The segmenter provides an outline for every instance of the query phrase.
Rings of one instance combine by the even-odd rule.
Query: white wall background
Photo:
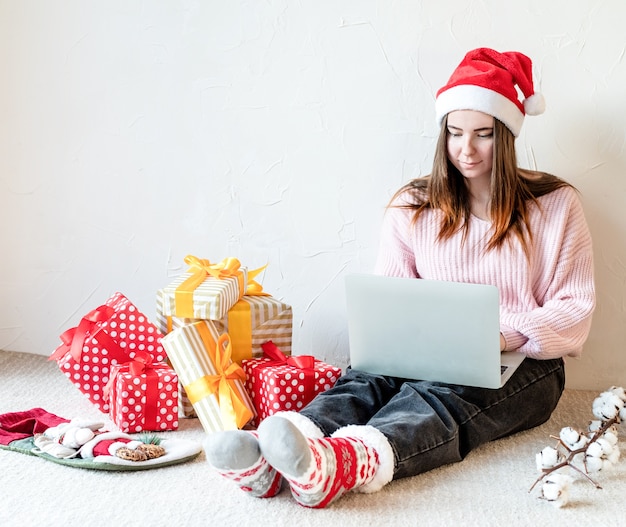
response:
[[[373,269],[382,210],[392,192],[408,179],[428,173],[437,130],[433,108],[434,95],[467,50],[480,46],[523,51],[534,58],[537,80],[549,106],[545,115],[527,119],[517,145],[521,165],[555,172],[580,188],[595,244],[598,303],[593,329],[582,360],[567,362],[569,387],[599,389],[626,382],[624,348],[626,341],[626,174],[626,96],[626,4],[623,0],[425,1],[322,0],[176,1],[0,0],[0,210],[2,225],[0,272],[0,349],[48,355],[59,343],[58,335],[117,290],[123,292],[145,313],[153,316],[155,291],[184,270],[183,257],[190,253],[213,261],[235,255],[251,268],[269,264],[262,281],[266,290],[294,307],[294,354],[310,354],[345,367],[347,351],[342,275]]]

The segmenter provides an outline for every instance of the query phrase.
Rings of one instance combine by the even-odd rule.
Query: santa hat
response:
[[[545,111],[545,100],[541,94],[535,92],[533,87],[532,64],[530,58],[521,53],[512,51],[501,53],[489,48],[478,48],[467,53],[463,60],[453,73],[447,84],[438,91],[435,105],[437,118],[439,125],[447,113],[457,110],[476,110],[493,116],[505,124],[516,137],[519,135],[525,115],[539,115]]]

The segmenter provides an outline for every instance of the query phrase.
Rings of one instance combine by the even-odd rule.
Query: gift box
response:
[[[178,277],[162,290],[162,309],[165,316],[174,316],[182,318],[203,319],[213,320],[222,318],[235,303],[244,295],[248,281],[247,268],[241,266],[239,261],[234,258],[228,258],[217,264],[212,264],[207,260],[188,255],[184,261],[190,266],[187,272]]]
[[[201,320],[174,330],[164,337],[162,343],[186,393],[205,431],[209,432],[243,428],[255,415],[254,406],[244,386],[245,375],[240,365],[232,361],[230,339],[227,333],[219,334],[211,320]]]
[[[257,415],[254,424],[258,426],[261,421],[279,411],[298,411],[305,407],[316,395],[333,387],[342,373],[340,368],[327,364],[308,355],[286,357],[271,341],[263,345],[264,357],[255,359],[244,360],[241,365],[246,375],[246,388],[252,399]]]
[[[262,345],[270,341],[280,348],[284,355],[291,355],[293,316],[292,307],[270,296],[252,296],[246,295],[229,310],[226,316],[219,320],[214,321],[216,327],[219,332],[228,332],[230,336],[233,350],[233,360],[241,364],[244,359],[263,357]]]
[[[133,433],[144,431],[155,431],[176,430],[178,426],[178,377],[174,370],[168,365],[164,363],[153,363],[151,357],[146,353],[137,353],[132,361],[112,366],[109,381],[104,391],[104,395],[110,402],[110,417],[122,432]]]
[[[228,312],[225,316],[218,320],[212,320],[219,333],[229,333],[231,340],[233,360],[241,364],[241,360],[263,357],[262,344],[271,340],[286,355],[291,355],[293,318],[292,307],[269,295],[263,296],[244,295]],[[165,290],[157,290],[157,296],[156,325],[160,332],[165,335],[173,330],[197,321],[199,319],[170,316],[165,313]]]
[[[51,355],[49,360],[56,360],[60,369],[77,388],[103,413],[108,413],[110,409],[109,402],[103,396],[104,389],[109,379],[110,369],[115,364],[127,362],[138,353],[148,353],[155,362],[164,362],[166,354],[161,342],[162,335],[157,328],[128,298],[118,292],[111,296],[105,303],[84,316],[77,327],[69,329],[60,336],[62,343]]]

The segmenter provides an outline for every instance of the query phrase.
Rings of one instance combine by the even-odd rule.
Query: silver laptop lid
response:
[[[499,389],[501,385],[499,327],[499,294],[495,286],[406,278],[394,278],[374,275],[354,274],[345,277],[349,341],[351,366],[355,369],[403,378],[418,379]]]

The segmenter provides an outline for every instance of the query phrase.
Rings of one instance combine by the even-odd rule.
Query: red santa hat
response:
[[[437,119],[440,124],[447,113],[457,110],[476,110],[493,116],[507,126],[516,137],[519,135],[525,115],[539,115],[545,111],[545,101],[542,95],[533,90],[532,63],[529,57],[519,52],[500,52],[487,48],[478,48],[467,53],[463,60],[453,73],[447,84],[438,91],[435,106]]]

